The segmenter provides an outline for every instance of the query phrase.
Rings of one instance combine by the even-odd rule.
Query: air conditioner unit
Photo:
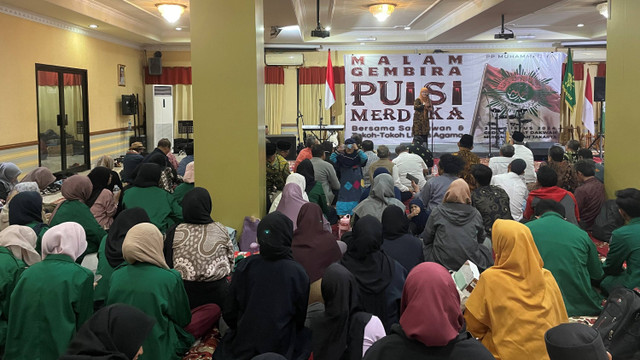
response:
[[[174,125],[172,85],[147,85],[145,90],[146,94],[146,104],[147,138],[149,142],[149,147],[155,147],[160,139],[166,138],[173,143],[174,137]]]
[[[304,55],[301,53],[265,53],[265,64],[269,66],[302,66],[304,62]]]

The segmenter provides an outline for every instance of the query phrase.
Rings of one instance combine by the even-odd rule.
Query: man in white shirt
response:
[[[512,158],[515,152],[514,146],[510,144],[504,144],[500,149],[500,156],[490,158],[488,166],[492,171],[493,176],[504,174],[508,172],[508,166],[514,159]]]
[[[524,181],[523,176],[528,166],[524,160],[520,159],[514,159],[508,167],[508,172],[504,174],[493,176],[491,180],[491,184],[500,187],[505,190],[505,191],[509,197],[510,203],[511,214],[514,220],[519,221],[522,219],[525,202],[528,194],[527,186]]]
[[[411,191],[414,190],[411,181],[407,177],[408,174],[418,179],[418,188],[422,188],[426,183],[425,175],[428,173],[428,167],[422,158],[418,155],[409,153],[408,148],[404,145],[400,145],[396,147],[395,151],[398,156],[393,161],[393,162],[397,168],[398,179],[396,182],[395,186],[399,188],[402,193],[402,201],[405,201],[412,197]]]
[[[524,179],[527,184],[536,182],[536,177],[534,163],[534,157],[532,151],[524,145],[524,134],[516,130],[512,135],[512,139],[511,140],[513,144],[515,152],[513,158],[518,158],[524,160],[526,164],[526,168],[524,174]]]

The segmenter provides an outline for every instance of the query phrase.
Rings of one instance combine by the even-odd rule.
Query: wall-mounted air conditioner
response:
[[[172,85],[146,85],[146,112],[148,148],[154,149],[160,139],[165,138],[169,139],[173,145],[174,135],[174,125]]]
[[[265,64],[269,66],[302,66],[304,63],[304,55],[301,53],[286,52],[284,53],[265,53]]]

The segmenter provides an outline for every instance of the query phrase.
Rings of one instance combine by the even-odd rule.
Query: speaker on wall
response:
[[[594,101],[605,101],[605,90],[606,78],[604,77],[595,77],[594,80]]]
[[[162,75],[162,62],[161,60],[162,54],[160,51],[156,51],[153,57],[149,58],[148,60],[149,68],[148,66],[149,75]]]
[[[132,95],[122,95],[122,101],[121,105],[122,109],[122,115],[132,115],[137,114],[137,104],[136,100],[135,95],[131,94]]]

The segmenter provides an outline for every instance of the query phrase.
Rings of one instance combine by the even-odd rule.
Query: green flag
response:
[[[568,57],[564,75],[562,87],[564,92],[564,99],[568,107],[573,110],[576,103],[574,76],[573,69],[572,52],[570,48],[568,51]]]

